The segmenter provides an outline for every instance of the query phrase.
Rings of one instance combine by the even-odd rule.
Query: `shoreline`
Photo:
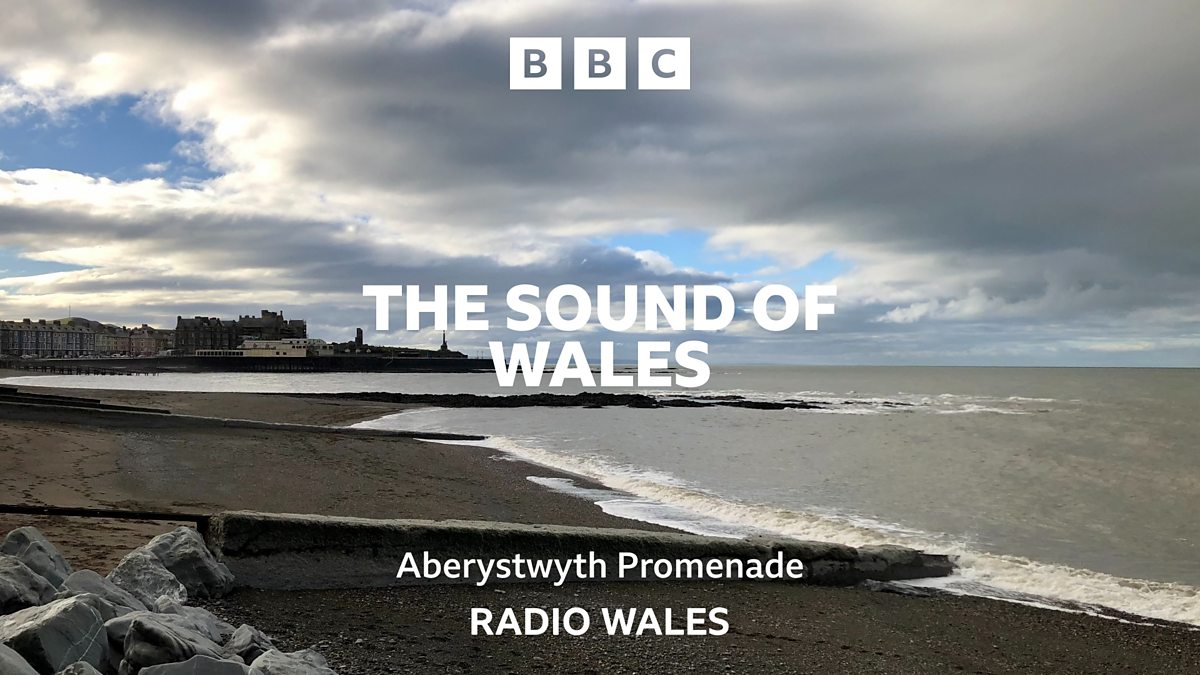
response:
[[[325,647],[335,668],[347,673],[403,672],[394,659],[421,653],[429,666],[450,669],[496,647],[470,635],[463,608],[479,602],[493,606],[643,605],[657,607],[729,605],[733,630],[727,638],[695,639],[599,637],[588,640],[497,638],[563,672],[585,672],[584,663],[616,665],[626,652],[665,653],[680,671],[722,661],[776,671],[872,670],[882,672],[939,672],[958,667],[989,672],[1085,672],[1127,666],[1151,673],[1200,669],[1200,630],[1172,625],[1141,625],[994,600],[945,594],[911,597],[856,588],[820,589],[804,586],[682,582],[638,584],[620,582],[571,585],[558,590],[532,586],[495,589],[377,589],[369,591],[240,592],[218,603],[214,611],[277,633],[290,649],[319,645],[338,632],[361,630],[366,644]],[[582,486],[606,489],[579,476],[518,460],[489,448],[399,438],[357,438],[350,434],[312,434],[294,430],[248,429],[95,428],[67,422],[17,422],[0,420],[0,502],[28,501],[67,506],[218,510],[239,509],[359,516],[506,521],[667,531],[671,529],[608,514],[594,503],[527,480],[528,475],[569,479]],[[179,414],[251,417],[273,422],[344,426],[413,408],[411,403],[345,400],[338,397],[90,390],[85,394],[113,404],[165,408]],[[172,526],[164,523],[0,516],[0,533],[28,523],[40,527],[77,566],[106,571],[120,555]],[[497,667],[521,668],[503,648],[495,653]],[[77,394],[81,391],[37,388],[40,392]],[[1095,641],[1122,647],[1096,651]],[[1045,635],[1064,636],[1053,645]]]

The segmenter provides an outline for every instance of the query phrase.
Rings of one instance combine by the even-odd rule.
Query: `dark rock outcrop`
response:
[[[577,407],[596,408],[605,407],[656,408],[735,407],[772,410],[793,409],[821,409],[830,407],[825,403],[793,399],[776,402],[746,400],[739,396],[666,396],[658,397],[634,393],[588,392],[573,394],[559,394],[547,393],[500,395],[495,396],[472,394],[415,394],[380,392],[309,394],[286,394],[290,396],[306,396],[458,408]]]

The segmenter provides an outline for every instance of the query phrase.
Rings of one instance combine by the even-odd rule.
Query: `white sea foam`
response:
[[[995,407],[976,404],[965,404],[960,407],[952,409],[937,410],[937,414],[989,413],[1009,415],[1026,415],[1031,413],[1029,411],[1009,409]]]
[[[754,402],[781,403],[803,401],[826,405],[830,407],[800,410],[804,413],[864,415],[895,414],[922,412],[940,414],[984,414],[1025,415],[1037,412],[1046,412],[1045,408],[1029,409],[1024,406],[1033,403],[1053,403],[1057,399],[1022,396],[995,397],[950,393],[932,395],[901,392],[889,396],[865,395],[854,392],[839,393],[821,390],[807,390],[791,392],[767,392],[755,390],[733,388],[708,390],[696,393],[673,390],[646,390],[645,394],[668,399],[715,400],[733,398]]]
[[[834,408],[817,408],[817,410],[804,410],[799,412],[821,414],[887,414],[897,412],[886,408],[870,407],[838,407]]]

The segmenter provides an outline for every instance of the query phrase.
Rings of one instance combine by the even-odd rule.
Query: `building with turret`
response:
[[[191,318],[178,317],[174,336],[176,353],[186,355],[194,354],[199,350],[235,350],[246,340],[272,341],[307,338],[307,326],[305,320],[286,320],[281,312],[262,310],[259,316],[244,315],[235,320],[225,320],[213,317],[198,316]]]
[[[274,312],[262,309],[259,316],[240,316],[237,322],[241,335],[245,338],[268,341],[307,338],[307,326],[305,320],[286,320],[281,312]]]

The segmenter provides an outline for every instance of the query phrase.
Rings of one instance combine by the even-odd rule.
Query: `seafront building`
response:
[[[290,338],[279,340],[245,340],[239,347],[232,349],[206,349],[198,350],[193,354],[198,357],[249,357],[272,358],[305,358],[311,356],[333,356],[333,346],[320,339],[298,338]]]
[[[181,355],[192,355],[201,351],[236,350],[247,340],[262,340],[271,341],[307,338],[307,325],[305,320],[286,320],[281,312],[262,310],[259,316],[244,315],[235,320],[198,316],[191,318],[178,317],[175,332],[175,351]]]
[[[270,341],[307,338],[307,325],[305,320],[286,320],[281,312],[277,313],[262,309],[259,316],[240,316],[236,323],[242,337],[259,340]]]
[[[0,354],[22,357],[48,358],[53,357],[78,357],[95,355],[97,334],[92,330],[83,326],[65,325],[54,321],[25,319],[21,321],[0,321]]]
[[[129,352],[129,332],[127,328],[95,321],[80,317],[69,317],[52,321],[56,324],[88,330],[95,334],[95,349],[83,356],[126,356]]]
[[[33,358],[140,357],[150,357],[171,354],[191,355],[201,350],[236,350],[247,340],[262,340],[307,339],[307,326],[305,320],[286,320],[282,313],[262,310],[258,316],[244,315],[233,321],[209,317],[177,318],[176,330],[155,328],[143,323],[140,327],[130,328],[77,317],[13,321],[0,321],[0,356]]]
[[[146,324],[132,328],[75,317],[51,320],[0,321],[0,358],[91,358],[176,356],[285,358],[330,357],[361,359],[467,359],[466,354],[449,348],[444,331],[440,348],[435,350],[408,347],[374,346],[364,343],[362,328],[358,329],[353,342],[333,343],[307,337],[307,321],[287,320],[281,312],[262,310],[259,315],[241,315],[235,320],[198,316],[190,318],[178,316],[175,330],[155,328]]]
[[[197,316],[193,318],[178,317],[175,332],[175,352],[182,355],[194,354],[199,351],[224,350],[236,349],[240,343],[236,322],[222,320],[218,318]]]
[[[69,317],[53,320],[44,319],[0,322],[0,355],[23,357],[73,357],[156,356],[174,347],[174,331],[150,327],[146,324],[134,329],[99,322],[79,317]]]
[[[129,356],[142,357],[156,356],[171,352],[175,346],[175,330],[155,328],[145,324],[129,331]]]

